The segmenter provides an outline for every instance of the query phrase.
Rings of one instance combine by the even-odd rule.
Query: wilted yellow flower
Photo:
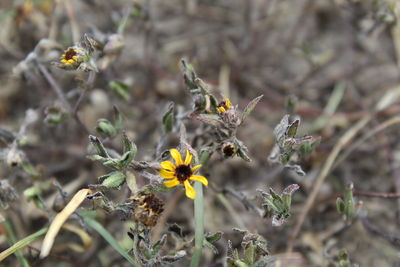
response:
[[[158,219],[161,215],[164,210],[164,204],[162,200],[158,199],[155,195],[150,193],[151,194],[146,194],[132,197],[130,198],[136,202],[136,206],[133,213],[133,217],[135,220],[140,222],[146,226],[152,227],[156,225]]]
[[[85,53],[83,49],[81,48],[75,47],[71,47],[66,50],[65,50],[61,60],[59,61],[62,63],[68,66],[74,66],[80,64],[83,60],[84,55]]]
[[[184,161],[182,160],[180,152],[176,149],[171,149],[170,153],[175,162],[175,164],[170,161],[164,161],[160,164],[162,168],[159,173],[162,177],[166,179],[171,179],[163,184],[167,187],[173,187],[183,183],[185,187],[186,197],[193,199],[197,196],[196,195],[195,191],[190,182],[191,181],[198,181],[202,183],[206,186],[208,185],[208,180],[203,176],[193,174],[201,167],[201,165],[197,165],[193,167],[189,167],[193,156],[187,149],[186,152],[186,156]]]
[[[217,107],[217,111],[221,113],[225,113],[227,110],[231,108],[231,103],[229,99],[227,98],[226,97],[225,101],[220,102]]]

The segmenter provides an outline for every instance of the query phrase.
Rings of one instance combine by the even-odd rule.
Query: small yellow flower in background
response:
[[[83,57],[85,53],[84,53],[83,49],[76,47],[71,47],[66,50],[65,50],[61,60],[59,61],[62,63],[66,65],[71,66],[77,65],[83,61]]]
[[[223,154],[226,158],[234,156],[236,154],[237,150],[236,146],[231,142],[225,142],[222,146],[222,148],[221,149]]]
[[[227,110],[231,108],[231,103],[229,99],[227,98],[226,97],[225,101],[220,102],[217,107],[217,111],[221,113],[225,113]]]
[[[197,165],[193,167],[189,167],[193,156],[187,149],[186,152],[186,156],[184,161],[182,160],[180,152],[176,149],[171,149],[170,153],[175,162],[175,164],[170,161],[164,161],[160,164],[162,168],[159,173],[162,177],[166,179],[171,179],[163,184],[167,187],[174,187],[178,185],[183,183],[185,187],[186,197],[193,199],[197,196],[196,195],[195,191],[190,182],[191,181],[198,181],[202,183],[206,186],[208,185],[208,180],[204,176],[196,175],[193,173],[201,167],[201,165]]]

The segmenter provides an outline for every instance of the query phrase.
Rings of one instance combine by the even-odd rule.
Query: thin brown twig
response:
[[[73,117],[77,123],[86,134],[90,134],[90,132],[87,128],[81,121],[77,113],[74,113],[74,111],[67,99],[61,88],[50,73],[48,71],[44,65],[43,65],[39,62],[37,62],[38,67],[40,71],[44,76],[50,85],[52,89],[53,89],[64,106]]]
[[[70,104],[66,98],[61,88],[52,76],[48,71],[45,66],[38,62],[37,64],[39,68],[39,69],[46,79],[54,91],[57,95],[57,96],[67,110],[70,112],[72,111],[72,108]]]
[[[400,193],[386,193],[368,192],[358,191],[354,191],[353,194],[359,196],[371,197],[384,198],[400,198]]]
[[[395,246],[398,247],[400,247],[400,237],[388,234],[389,233],[384,232],[376,226],[370,223],[368,219],[367,218],[363,218],[362,220],[361,218],[362,224],[366,230],[375,235],[377,235],[385,239]]]
[[[79,97],[73,109],[73,114],[76,115],[79,109],[79,107],[85,96],[88,90],[92,88],[93,86],[94,81],[96,76],[96,73],[93,71],[92,70],[89,74],[88,80],[87,81],[85,87]]]

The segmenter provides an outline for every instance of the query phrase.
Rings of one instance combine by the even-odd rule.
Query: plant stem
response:
[[[16,237],[13,230],[11,224],[7,221],[5,221],[2,223],[7,232],[8,236],[7,235],[8,242],[10,245],[11,246],[15,245],[16,241]],[[23,266],[25,267],[29,267],[30,266],[27,260],[24,256],[20,250],[16,250],[15,253],[15,255]]]
[[[199,266],[201,255],[204,236],[204,213],[203,192],[203,188],[201,183],[199,182],[195,182],[194,186],[196,193],[196,197],[194,201],[195,219],[195,246],[194,251],[190,265],[190,267],[195,267]]]
[[[203,185],[199,182],[194,182],[194,188],[196,193],[196,197],[194,201],[194,205],[195,227],[195,246],[194,251],[190,265],[190,267],[198,267],[200,262],[204,237],[204,213],[203,190]],[[205,165],[203,164],[207,163],[211,155],[211,152],[203,152],[200,156],[199,163]]]

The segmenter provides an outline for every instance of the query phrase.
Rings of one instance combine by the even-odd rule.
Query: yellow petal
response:
[[[208,181],[204,176],[196,175],[192,175],[189,179],[194,181],[198,181],[205,185],[206,186],[208,186]]]
[[[61,62],[63,63],[67,63],[68,61],[64,59],[62,59]]]
[[[160,163],[161,167],[166,170],[169,171],[175,171],[175,165],[170,161],[164,161]]]
[[[170,179],[175,177],[175,173],[173,172],[171,172],[163,169],[159,171],[159,175],[164,178],[166,179]]]
[[[224,107],[218,107],[217,110],[222,113],[225,113],[226,111]]]
[[[169,188],[172,187],[176,186],[180,184],[179,180],[175,178],[176,179],[173,179],[169,181],[164,182],[164,185]]]
[[[192,168],[191,169],[191,170],[193,173],[197,170],[203,165],[200,164],[198,165],[197,165]]]
[[[190,164],[192,159],[192,155],[187,148],[186,153],[186,155],[184,164],[187,165],[189,165]]]
[[[181,165],[183,164],[180,152],[176,149],[170,149],[170,153],[173,159],[175,160],[176,164],[177,165]]]
[[[195,199],[196,195],[194,188],[193,188],[188,180],[185,180],[184,183],[186,194],[187,197],[193,199]]]
[[[229,99],[227,98],[226,97],[225,104],[227,108],[231,108],[231,103]]]

